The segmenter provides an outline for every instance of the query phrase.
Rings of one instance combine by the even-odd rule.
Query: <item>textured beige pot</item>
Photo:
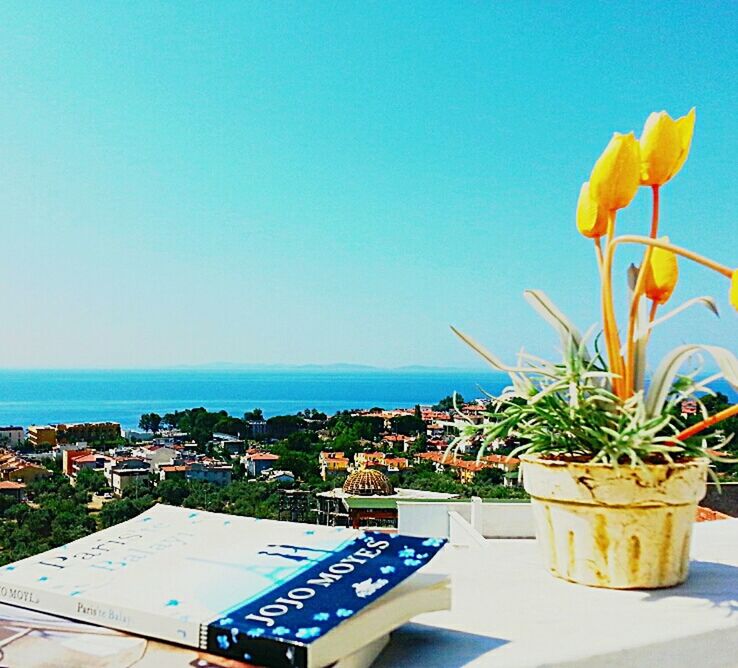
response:
[[[571,581],[592,586],[620,589],[669,587],[683,582],[688,574],[691,533],[698,501],[705,495],[708,459],[700,459],[681,464],[652,465],[645,468],[622,466],[617,469],[605,464],[570,463],[525,455],[521,457],[524,486],[532,499],[538,541],[542,549],[546,566],[553,575]]]

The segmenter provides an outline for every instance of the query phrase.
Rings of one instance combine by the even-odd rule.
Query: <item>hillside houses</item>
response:
[[[325,480],[328,475],[345,472],[347,471],[351,463],[349,459],[345,456],[344,452],[339,451],[335,452],[327,451],[320,451],[318,463],[321,471],[321,477]]]
[[[499,469],[505,474],[504,483],[507,487],[513,484],[520,463],[519,459],[497,454],[493,454],[482,457],[479,461],[461,459],[455,454],[446,455],[445,452],[425,452],[416,454],[414,458],[415,463],[428,462],[434,465],[435,469],[439,472],[450,471],[463,483],[471,483],[479,472],[485,469]]]
[[[200,481],[222,486],[229,484],[232,480],[233,468],[230,464],[206,458],[181,464],[170,464],[162,465],[158,470],[158,481],[173,480]]]
[[[106,454],[83,448],[77,450],[65,449],[62,453],[62,471],[74,481],[81,470],[88,469],[99,471],[104,475],[107,483],[116,496],[121,496],[127,488],[137,484],[157,483],[164,480],[178,478],[208,482],[218,485],[224,485],[231,482],[233,468],[231,464],[198,453],[184,444],[167,441],[170,445],[160,445],[155,443],[143,444],[133,448],[120,448]]]
[[[44,467],[29,461],[13,451],[2,449],[0,452],[0,481],[7,481],[19,483],[28,484],[40,478],[47,477],[51,475],[50,471]]]
[[[8,481],[0,481],[0,496],[6,498],[10,498],[17,503],[21,503],[27,501],[26,484],[18,482]]]
[[[374,442],[362,442],[358,445],[364,450],[354,454],[353,461],[343,452],[321,451],[318,462],[323,479],[332,474],[349,472],[365,468],[378,468],[390,472],[398,472],[410,466],[410,460],[415,456],[415,463],[424,460],[432,461],[438,471],[451,469],[462,482],[470,482],[479,471],[490,468],[500,468],[506,475],[515,470],[516,464],[503,457],[504,462],[487,458],[479,463],[460,458],[458,454],[468,456],[476,453],[481,444],[478,440],[456,444],[457,455],[452,463],[440,461],[452,442],[457,437],[464,424],[480,424],[489,408],[487,403],[475,402],[460,407],[463,415],[453,411],[438,410],[428,407],[417,406],[413,408],[357,410],[350,413],[351,417],[381,422],[381,428]],[[493,451],[500,443],[495,443],[490,446]]]
[[[272,453],[253,450],[243,456],[242,461],[249,477],[260,477],[264,472],[276,468],[280,459],[278,455]]]
[[[28,428],[28,435],[29,443],[35,447],[44,446],[52,447],[61,444],[69,444],[105,441],[117,441],[122,435],[120,423],[106,421],[104,422],[64,423],[49,425],[33,425]]]
[[[361,452],[356,454],[354,458],[354,464],[356,468],[365,468],[378,467],[386,469],[389,472],[397,472],[408,467],[408,459],[394,456],[390,454],[380,451],[373,452]]]
[[[19,446],[25,439],[25,431],[23,427],[19,426],[0,426],[0,446],[14,448]]]

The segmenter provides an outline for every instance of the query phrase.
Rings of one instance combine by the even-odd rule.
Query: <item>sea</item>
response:
[[[189,369],[145,370],[0,370],[0,424],[26,426],[37,424],[112,420],[120,423],[125,428],[136,428],[142,413],[155,412],[161,414],[196,407],[225,411],[240,417],[245,411],[260,407],[266,417],[295,413],[310,407],[331,415],[341,410],[377,407],[388,408],[433,404],[456,391],[467,400],[483,396],[483,390],[492,394],[498,393],[508,384],[504,375],[481,371],[424,370],[420,371],[390,370],[211,370]]]
[[[431,405],[456,391],[467,400],[483,397],[485,392],[496,396],[509,383],[506,375],[482,370],[345,370],[323,369],[214,370],[194,369],[138,370],[35,370],[0,370],[0,425],[28,426],[38,424],[111,420],[118,422],[125,428],[136,428],[142,413],[155,412],[161,414],[201,406],[209,410],[225,410],[236,417],[253,408],[261,408],[266,416],[290,414],[309,408],[315,408],[330,415],[344,409],[412,407],[417,404]],[[725,382],[717,382],[714,387],[738,401],[737,396]]]

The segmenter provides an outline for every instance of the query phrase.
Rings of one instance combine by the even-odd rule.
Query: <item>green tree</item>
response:
[[[454,395],[448,395],[442,399],[435,405],[433,407],[434,410],[443,411],[448,411],[453,410],[454,406]],[[460,393],[456,393],[456,402],[459,407],[465,403],[463,396]]]
[[[87,494],[72,487],[64,476],[54,474],[48,478],[30,483],[27,488],[34,501],[33,507],[26,504],[9,503],[5,499],[0,505],[0,564],[8,563],[66,543],[86,535],[95,530],[95,520],[88,514],[86,506]]]
[[[476,473],[474,477],[474,484],[480,484],[499,485],[504,483],[504,470],[494,467],[492,468],[485,468]]]
[[[417,437],[410,445],[407,452],[408,456],[412,456],[419,453],[425,452],[427,448],[428,439],[426,434],[419,434]]]
[[[159,483],[156,489],[156,492],[163,503],[176,506],[181,506],[190,494],[190,489],[188,483],[182,480],[166,480]]]
[[[412,415],[401,415],[391,419],[392,429],[394,433],[406,435],[412,435],[426,432],[425,431],[425,424],[423,420]]]
[[[225,508],[225,502],[221,488],[210,483],[197,481],[190,483],[190,493],[183,503],[185,507],[205,510],[211,512],[222,512]]]
[[[284,441],[284,445],[288,450],[303,452],[313,452],[313,445],[318,442],[318,437],[313,431],[300,431],[290,434]]]
[[[108,486],[104,475],[102,471],[90,469],[83,469],[77,474],[76,481],[76,489],[81,492],[86,493],[99,493]]]
[[[154,434],[159,433],[161,426],[162,418],[159,414],[155,413],[150,413],[150,418],[151,430]]]
[[[722,440],[727,439],[727,443],[721,451],[727,456],[733,458],[738,458],[738,416],[733,416],[701,432],[697,438],[701,438],[713,436],[713,439],[718,437]],[[732,403],[725,394],[718,392],[714,395],[705,395],[700,399],[709,416],[731,407]],[[685,426],[692,426],[704,418],[699,410],[696,415],[688,415],[684,420]],[[715,466],[718,470],[723,472],[736,470],[738,473],[738,467],[735,463],[729,464],[720,463]],[[717,445],[714,439],[710,445]]]
[[[139,479],[135,479],[132,483],[126,486],[122,493],[123,498],[136,498],[134,499],[142,498],[148,495],[152,492],[153,485],[153,481],[150,479],[143,481]]]
[[[145,431],[154,433],[155,434],[159,432],[161,426],[162,420],[161,416],[156,413],[148,413],[142,415],[139,421],[139,427]]]
[[[179,411],[175,411],[172,413],[166,413],[163,417],[163,422],[171,429],[177,428],[179,421],[181,415]]]
[[[147,495],[139,498],[126,498],[110,502],[105,504],[99,514],[101,524],[103,528],[109,527],[135,517],[149,508],[155,503],[155,499],[151,496]]]
[[[146,413],[142,414],[139,420],[139,425],[138,423],[139,428],[147,432],[151,431],[150,414]]]
[[[270,436],[274,438],[285,438],[295,432],[307,429],[307,424],[303,418],[295,415],[287,415],[285,416],[276,416],[272,417],[267,420],[267,429]]]
[[[256,421],[262,421],[264,418],[262,409],[258,408],[253,409],[244,413],[243,420],[247,422]]]

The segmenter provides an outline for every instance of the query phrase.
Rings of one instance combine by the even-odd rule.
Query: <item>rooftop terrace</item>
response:
[[[516,533],[529,533],[533,523],[526,517],[529,507],[517,505],[518,518],[504,526],[503,505],[483,504],[475,510],[474,524],[485,529],[479,531],[458,511],[463,505],[454,503],[447,512],[451,544],[429,567],[453,573],[453,603],[452,610],[424,615],[398,630],[375,666],[381,668],[401,666],[460,667],[585,666],[589,668],[621,666],[717,667],[738,665],[738,518],[696,524],[692,552],[691,575],[684,585],[672,589],[645,591],[617,591],[584,587],[553,578],[541,566],[535,540],[528,538],[489,538],[496,524],[504,536]],[[400,527],[403,531],[403,513],[408,506],[400,504]],[[433,513],[443,512],[442,504],[432,504]],[[427,519],[439,526],[438,516],[434,520],[429,512]],[[414,504],[415,520],[421,506]]]

